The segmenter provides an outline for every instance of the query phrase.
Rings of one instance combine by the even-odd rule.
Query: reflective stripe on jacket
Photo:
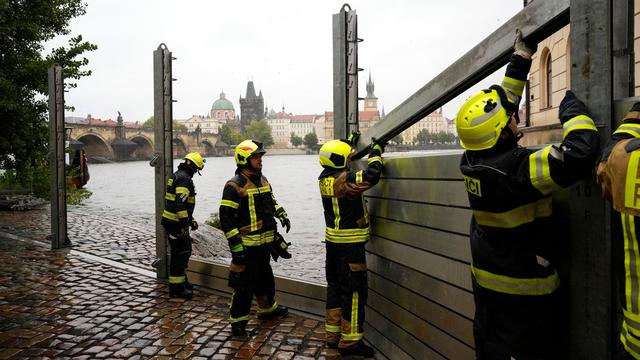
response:
[[[362,193],[376,184],[379,180],[382,169],[382,159],[379,155],[369,159],[367,170],[325,169],[319,177],[319,185],[324,210],[325,224],[325,241],[337,243],[357,243],[369,241],[369,218],[364,198]]]
[[[640,172],[637,158],[640,150],[634,150],[622,158],[627,160],[626,163],[615,157],[621,155],[615,151],[625,152],[627,149],[619,149],[616,145],[622,145],[630,139],[640,138],[640,113],[636,111],[630,111],[624,121],[612,135],[610,143],[603,150],[597,173],[599,182],[602,187],[603,193],[613,204],[615,209],[621,211],[615,218],[619,216],[621,223],[624,258],[623,264],[625,274],[623,292],[621,299],[623,299],[623,322],[621,330],[620,339],[626,351],[636,359],[640,359],[640,245],[638,241],[640,236],[640,216],[633,216],[637,213],[635,208],[640,178]],[[632,200],[631,204],[627,204],[628,199]]]
[[[162,224],[166,226],[183,228],[189,226],[195,206],[195,188],[192,179],[193,173],[188,170],[184,164],[180,164],[178,170],[170,176],[167,182],[165,197],[165,207],[162,216]]]
[[[557,251],[562,240],[551,223],[552,203],[550,194],[588,175],[596,159],[599,141],[597,130],[593,121],[585,114],[580,114],[564,123],[564,139],[559,147],[548,145],[537,151],[517,146],[514,140],[502,139],[491,149],[476,151],[466,151],[462,156],[460,168],[463,175],[472,213],[470,234],[472,257],[472,273],[478,285],[496,292],[518,295],[542,295],[552,293],[560,284],[554,265]],[[502,85],[513,98],[520,95],[531,63],[514,54],[507,69],[507,75]]]
[[[274,241],[276,227],[275,216],[277,211],[285,211],[277,203],[273,194],[271,186],[266,178],[260,174],[254,175],[245,172],[241,172],[226,183],[219,211],[222,229],[230,243],[231,251],[241,251],[243,246],[258,246]]]

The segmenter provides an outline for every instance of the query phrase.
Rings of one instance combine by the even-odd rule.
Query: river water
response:
[[[302,244],[312,242],[318,243],[324,239],[324,223],[322,206],[319,194],[317,177],[322,169],[318,162],[317,155],[268,155],[263,156],[263,173],[271,184],[278,203],[284,207],[291,221],[292,227],[290,233],[286,236],[287,240]],[[86,203],[87,208],[106,209],[123,216],[133,213],[153,214],[155,210],[154,199],[154,170],[147,161],[104,164],[89,164],[89,170],[91,178],[86,188],[94,193]],[[201,176],[195,175],[193,179],[196,188],[197,199],[194,217],[201,224],[214,212],[218,212],[224,185],[234,174],[236,166],[232,157],[212,157],[206,159],[206,164]],[[176,159],[174,163],[175,170],[180,161]]]

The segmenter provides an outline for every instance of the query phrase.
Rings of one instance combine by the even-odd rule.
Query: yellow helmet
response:
[[[254,154],[262,154],[267,153],[263,146],[262,142],[254,140],[245,140],[236,146],[235,151],[234,157],[237,165],[246,165],[249,157]]]
[[[477,93],[464,103],[458,112],[456,118],[456,128],[462,147],[467,150],[479,150],[488,149],[494,146],[500,137],[502,130],[508,123],[511,116],[517,108],[517,105],[509,100],[505,91],[502,87],[495,85]]]
[[[320,148],[319,155],[320,165],[338,169],[345,168],[347,163],[348,158],[351,152],[351,146],[347,143],[341,140],[332,140],[327,142]]]
[[[206,161],[198,152],[193,152],[186,155],[185,155],[183,159],[191,161],[197,168],[198,170],[202,170]]]

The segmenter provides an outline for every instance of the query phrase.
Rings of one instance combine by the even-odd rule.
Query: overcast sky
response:
[[[85,116],[90,113],[95,118],[115,118],[119,109],[126,121],[143,121],[153,114],[153,72],[152,53],[160,43],[165,43],[177,59],[173,64],[174,88],[174,117],[181,120],[195,114],[207,114],[222,90],[239,113],[239,95],[245,96],[247,80],[253,80],[257,91],[262,90],[266,106],[279,112],[283,105],[286,111],[295,114],[319,114],[332,109],[332,15],[341,9],[343,1],[320,0],[316,1],[247,1],[88,0],[87,15],[71,21],[71,35],[81,34],[87,40],[98,45],[98,50],[88,54],[93,75],[80,81],[77,88],[66,94],[66,102],[77,109],[74,113],[68,112],[67,116]],[[360,76],[360,97],[366,95],[365,82],[371,71],[375,86],[375,93],[386,114],[510,18],[522,8],[522,1],[488,0],[481,2],[466,0],[439,1],[407,0],[383,1],[359,0],[348,2],[358,13],[359,36],[365,40],[359,46],[359,66],[365,69]],[[461,102],[459,98],[444,107],[445,115],[452,118]],[[67,40],[57,39],[50,45],[59,45]],[[499,81],[497,73],[489,82]]]

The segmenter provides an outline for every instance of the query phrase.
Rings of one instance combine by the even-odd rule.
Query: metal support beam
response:
[[[362,70],[358,66],[358,44],[361,40],[357,34],[357,15],[355,10],[351,10],[349,5],[345,3],[338,14],[333,14],[333,81],[334,115],[333,119],[334,133],[334,139],[347,138],[348,134],[359,129],[359,121],[358,72]]]
[[[155,122],[154,129],[155,155],[150,165],[155,167],[155,198],[156,220],[156,257],[160,261],[156,261],[157,277],[161,279],[168,279],[168,246],[167,235],[161,223],[162,213],[164,209],[164,199],[168,177],[173,171],[172,105],[173,101],[172,96],[172,56],[165,44],[161,44],[154,52],[154,118]]]
[[[538,42],[562,28],[569,20],[569,0],[559,0],[555,1],[533,1],[517,14],[494,32],[388,114],[383,121],[379,121],[365,134],[361,138],[357,146],[360,150],[354,158],[360,158],[368,153],[366,148],[373,136],[381,142],[387,142],[391,139],[463,92],[507,63],[511,53],[516,29],[521,29],[527,41]]]
[[[613,88],[613,98],[616,99],[628,98],[634,95],[634,33],[634,4],[633,0],[613,0],[612,18],[617,20],[612,23],[612,27],[613,34],[612,38],[613,46],[613,78],[612,82]]]
[[[64,112],[64,84],[63,71],[61,66],[55,65],[48,70],[49,96],[49,155],[51,202],[51,245],[52,249],[58,249],[70,246],[70,242],[67,235],[66,178],[65,167],[65,135]]]
[[[612,359],[612,349],[618,335],[613,332],[612,303],[611,209],[603,200],[598,186],[592,177],[571,187],[569,195],[570,205],[568,231],[570,238],[569,252],[570,256],[570,276],[569,280],[570,294],[570,347],[571,359]],[[571,0],[571,57],[571,88],[588,106],[600,132],[602,143],[606,144],[610,137],[612,116],[612,0]]]

